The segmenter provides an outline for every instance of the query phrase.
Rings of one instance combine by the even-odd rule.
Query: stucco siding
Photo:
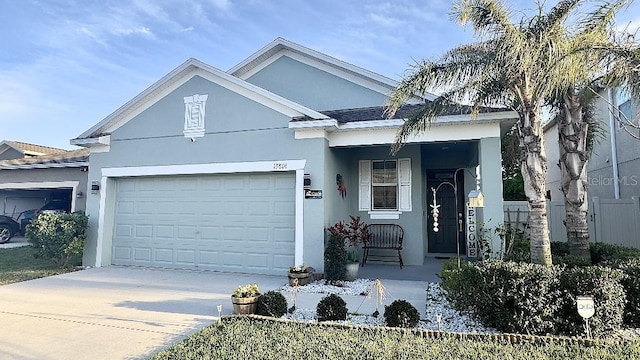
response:
[[[303,63],[286,56],[281,57],[247,79],[247,81],[300,104],[320,111],[325,110],[341,109],[376,106],[382,105],[386,99],[385,95],[319,69]]]
[[[324,169],[325,153],[327,145],[325,139],[294,140],[294,132],[287,127],[290,118],[274,110],[198,77],[194,78],[119,128],[112,134],[109,152],[96,152],[91,155],[90,181],[101,181],[103,168],[249,162],[263,161],[306,160],[304,172],[311,175],[314,188],[325,189]],[[307,199],[303,201],[304,213],[304,243],[303,256],[305,262],[321,271],[323,250],[325,199]],[[184,123],[184,97],[195,93],[208,94],[205,119],[206,132],[204,137],[197,138],[193,141],[182,134]],[[90,194],[87,200],[87,206],[91,221],[87,250],[84,256],[84,262],[90,265],[95,263],[96,256],[95,249],[97,244],[100,195]],[[105,202],[104,252],[101,258],[103,264],[109,264],[111,257],[109,253],[111,232],[107,221],[115,206],[115,199],[108,193]]]

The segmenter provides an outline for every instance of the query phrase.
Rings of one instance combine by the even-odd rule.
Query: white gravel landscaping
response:
[[[370,293],[373,287],[374,281],[369,279],[357,279],[354,281],[348,281],[338,282],[340,286],[325,284],[326,280],[319,280],[306,285],[297,287],[297,291],[300,293],[321,293],[341,295],[366,296]],[[287,284],[278,289],[280,291],[292,292],[294,288]]]
[[[498,333],[498,331],[487,327],[454,309],[445,297],[439,283],[428,283],[425,294],[427,307],[420,314],[421,320],[417,328],[455,332]],[[299,287],[297,292],[314,293],[333,293],[339,295],[358,295],[367,294],[373,290],[373,280],[359,279],[353,282],[345,282],[345,287],[338,287],[324,284],[324,281],[317,281],[311,284]],[[382,306],[380,316],[376,318],[368,314],[349,314],[347,320],[337,322],[347,324],[373,326],[386,326],[383,315],[384,311]],[[317,318],[315,309],[297,309],[291,314],[285,314],[283,318],[299,321],[316,322]],[[280,288],[281,291],[291,292],[292,288],[287,285]],[[440,328],[438,324],[438,315],[440,315]]]

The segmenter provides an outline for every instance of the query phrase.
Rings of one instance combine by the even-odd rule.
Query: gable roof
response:
[[[61,153],[50,154],[32,157],[0,161],[0,170],[27,169],[59,168],[68,167],[81,167],[89,165],[89,149],[79,149],[67,151],[63,149]]]
[[[16,141],[5,140],[0,143],[0,153],[4,152],[10,148],[14,149],[23,154],[23,156],[38,156],[50,154],[54,154],[63,153],[67,151],[67,150],[45,146],[22,142]]]
[[[292,54],[308,60],[317,64],[322,65],[333,74],[351,80],[358,79],[360,83],[367,82],[375,85],[378,89],[383,87],[385,95],[396,88],[399,83],[394,80],[384,76],[306,47],[280,37],[279,37],[229,70],[228,73],[242,79],[246,79],[255,72],[259,70],[284,54]],[[426,100],[431,100],[435,99],[435,95],[428,93],[425,95]]]
[[[114,131],[160,99],[165,92],[173,90],[183,84],[194,76],[198,75],[271,108],[292,117],[299,116],[307,116],[314,119],[326,118],[326,116],[318,112],[256,86],[196,59],[190,58],[182,64],[156,82],[101,121],[71,141],[71,144],[84,146],[101,145],[108,145],[110,133]]]

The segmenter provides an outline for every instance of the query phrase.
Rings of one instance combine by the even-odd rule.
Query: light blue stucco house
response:
[[[503,223],[500,135],[515,121],[515,112],[485,112],[473,119],[464,111],[438,118],[428,132],[408,139],[408,144],[395,156],[390,156],[390,146],[404,117],[426,99],[415,98],[393,119],[384,118],[382,105],[397,83],[390,79],[294,43],[280,37],[226,72],[191,58],[70,143],[91,149],[87,206],[91,224],[83,263],[94,266],[133,265],[215,270],[267,274],[283,274],[289,266],[304,263],[322,271],[326,227],[357,214],[367,223],[398,223],[405,229],[403,256],[405,265],[421,265],[433,255],[456,253],[456,238],[464,255],[467,251],[467,237],[471,235],[471,248],[478,245],[473,242],[474,221],[484,221],[489,227]],[[465,206],[467,194],[478,187],[482,191],[486,204],[468,224]],[[439,207],[438,232],[434,232],[432,209],[434,189],[444,182],[437,192],[436,203]]]

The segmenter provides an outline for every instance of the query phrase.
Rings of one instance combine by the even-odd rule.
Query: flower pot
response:
[[[259,296],[248,297],[240,298],[232,296],[231,298],[233,306],[234,313],[240,315],[253,314],[257,313],[257,304]]]
[[[347,281],[353,281],[357,279],[358,277],[359,262],[347,262],[346,266],[345,279]]]
[[[305,273],[288,273],[289,283],[290,286],[295,286],[294,283],[295,279],[299,280],[298,281],[298,285],[301,286],[306,285],[311,282],[311,273],[303,272]]]

